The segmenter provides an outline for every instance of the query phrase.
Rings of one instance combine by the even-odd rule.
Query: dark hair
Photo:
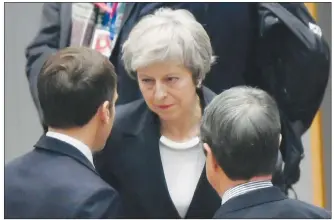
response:
[[[205,110],[202,120],[201,129],[201,136],[202,142],[207,143],[210,147],[217,162],[231,180],[248,180],[255,176],[268,175],[273,173],[279,152],[280,122],[279,112],[275,101],[265,92],[258,89],[243,86],[241,87],[235,87],[225,91],[219,95],[215,97]]]
[[[98,108],[103,102],[108,101],[113,102],[116,89],[117,77],[114,70],[114,67],[107,58],[95,50],[83,47],[67,47],[50,56],[44,64],[38,77],[37,87],[39,99],[43,114],[44,123],[48,126],[56,128],[68,128],[82,126],[88,123],[96,113]]]

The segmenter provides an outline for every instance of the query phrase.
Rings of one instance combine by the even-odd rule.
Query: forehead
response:
[[[176,62],[157,62],[159,63],[154,63],[149,65],[145,67],[139,68],[137,69],[137,73],[139,77],[147,76],[152,77],[160,77],[168,75],[191,75],[191,72],[184,66],[183,65]]]

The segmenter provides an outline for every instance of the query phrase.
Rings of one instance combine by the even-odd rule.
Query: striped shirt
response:
[[[253,182],[249,182],[235,186],[236,187],[231,188],[224,193],[222,197],[222,205],[232,198],[236,197],[249,192],[252,191],[273,186],[271,182],[272,181],[255,181]]]

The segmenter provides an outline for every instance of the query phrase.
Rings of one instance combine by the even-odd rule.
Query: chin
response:
[[[175,112],[163,112],[159,111],[155,113],[159,116],[159,118],[165,121],[174,120],[178,119],[178,114]]]
[[[172,115],[162,114],[158,114],[160,120],[168,121],[172,121],[177,119],[178,118]]]

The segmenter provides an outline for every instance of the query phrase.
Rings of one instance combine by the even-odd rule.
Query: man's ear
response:
[[[103,104],[101,104],[98,110],[98,115],[101,121],[105,123],[109,123],[109,121],[111,117],[110,118],[111,111],[110,104],[112,104],[108,101],[104,101],[106,102],[103,102]]]
[[[215,157],[214,156],[210,147],[207,143],[204,143],[203,146],[205,150],[207,159],[207,165],[212,166],[212,168],[214,171],[218,171],[216,170],[219,169],[219,166],[217,162]]]

